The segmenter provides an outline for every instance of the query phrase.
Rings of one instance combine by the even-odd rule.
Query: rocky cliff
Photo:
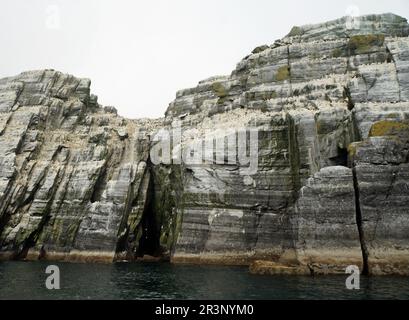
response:
[[[350,19],[344,18],[322,24],[294,27],[287,36],[271,45],[258,47],[240,62],[230,76],[219,76],[200,81],[197,87],[179,91],[166,112],[166,118],[155,120],[128,120],[118,116],[113,107],[101,107],[90,91],[90,81],[48,70],[22,73],[18,76],[0,80],[0,257],[4,259],[59,259],[73,261],[109,261],[169,257],[173,263],[203,263],[251,265],[251,271],[261,273],[343,273],[348,265],[357,265],[365,272],[373,274],[409,274],[409,268],[409,47],[409,26],[406,20],[390,13]]]

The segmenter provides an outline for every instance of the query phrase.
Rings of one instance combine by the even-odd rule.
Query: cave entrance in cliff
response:
[[[160,230],[158,229],[158,225],[156,216],[154,202],[155,204],[155,197],[154,178],[153,173],[151,168],[149,168],[150,179],[149,180],[148,193],[147,200],[144,211],[141,223],[142,229],[142,235],[140,239],[137,253],[137,257],[143,257],[146,255],[155,257],[159,257],[161,255],[160,244]]]
[[[346,148],[342,148],[338,147],[337,156],[330,158],[329,158],[331,165],[336,166],[343,166],[347,167],[348,165],[348,151]]]

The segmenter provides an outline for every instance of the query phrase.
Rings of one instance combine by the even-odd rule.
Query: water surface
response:
[[[0,262],[0,299],[218,299],[373,299],[409,299],[409,277],[387,277],[361,278],[361,288],[358,292],[345,289],[346,276],[324,276],[316,277],[294,276],[266,276],[250,275],[246,267],[192,266],[173,265],[166,263],[119,263],[110,265],[96,264],[81,264],[38,262]],[[46,267],[51,264],[59,265],[61,276],[61,290],[48,290],[45,286],[45,281],[48,276],[45,272]]]

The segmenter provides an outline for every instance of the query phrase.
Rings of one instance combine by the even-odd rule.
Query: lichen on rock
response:
[[[118,116],[115,108],[99,106],[96,95],[90,93],[90,80],[80,79],[51,70],[32,71],[0,80],[0,259],[53,259],[73,261],[157,260],[169,259],[174,263],[186,263],[251,265],[251,272],[267,274],[322,274],[339,273],[352,264],[371,274],[409,274],[408,174],[409,62],[409,28],[406,19],[392,14],[360,16],[360,29],[346,30],[346,17],[329,22],[293,28],[289,35],[270,46],[260,46],[241,61],[230,75],[213,77],[202,81],[195,87],[178,91],[162,120],[129,120]],[[163,130],[170,132],[178,122],[184,134],[171,145],[176,150],[199,144],[205,157],[200,164],[154,162],[150,156],[155,144],[154,137]],[[256,131],[257,170],[243,175],[247,168],[238,157],[230,155],[229,161],[215,161],[229,146],[213,150],[218,141],[238,141],[232,133],[240,132],[245,127]]]

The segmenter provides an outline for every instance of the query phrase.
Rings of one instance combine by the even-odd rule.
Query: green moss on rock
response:
[[[228,90],[224,87],[222,83],[218,82],[214,82],[212,85],[212,89],[215,94],[220,98],[225,98],[228,94]]]
[[[401,118],[401,114],[397,113],[391,113],[387,115],[388,120],[389,119],[398,120]]]
[[[282,66],[277,70],[276,79],[278,81],[284,81],[290,79],[290,70],[288,66]]]
[[[154,199],[154,209],[156,222],[158,225],[158,229],[160,241],[160,246],[167,251],[171,251],[173,247],[176,243],[178,234],[181,226],[182,221],[184,196],[183,195],[183,183],[182,168],[179,166],[156,166],[153,171],[154,175],[155,192]]]
[[[351,54],[364,54],[370,52],[373,47],[379,47],[383,45],[384,44],[385,36],[380,34],[376,35],[372,34],[368,35],[356,35],[351,37],[348,46],[350,50]]]
[[[353,158],[356,154],[357,149],[360,144],[359,142],[355,142],[350,144],[349,145],[347,149],[349,157]]]
[[[380,121],[374,124],[371,128],[369,135],[369,137],[390,136],[399,136],[403,134],[409,135],[409,123],[405,122],[391,121],[384,120],[386,121]]]
[[[341,48],[337,48],[333,50],[331,54],[332,57],[334,58],[338,58],[342,56],[343,54],[343,50]]]

